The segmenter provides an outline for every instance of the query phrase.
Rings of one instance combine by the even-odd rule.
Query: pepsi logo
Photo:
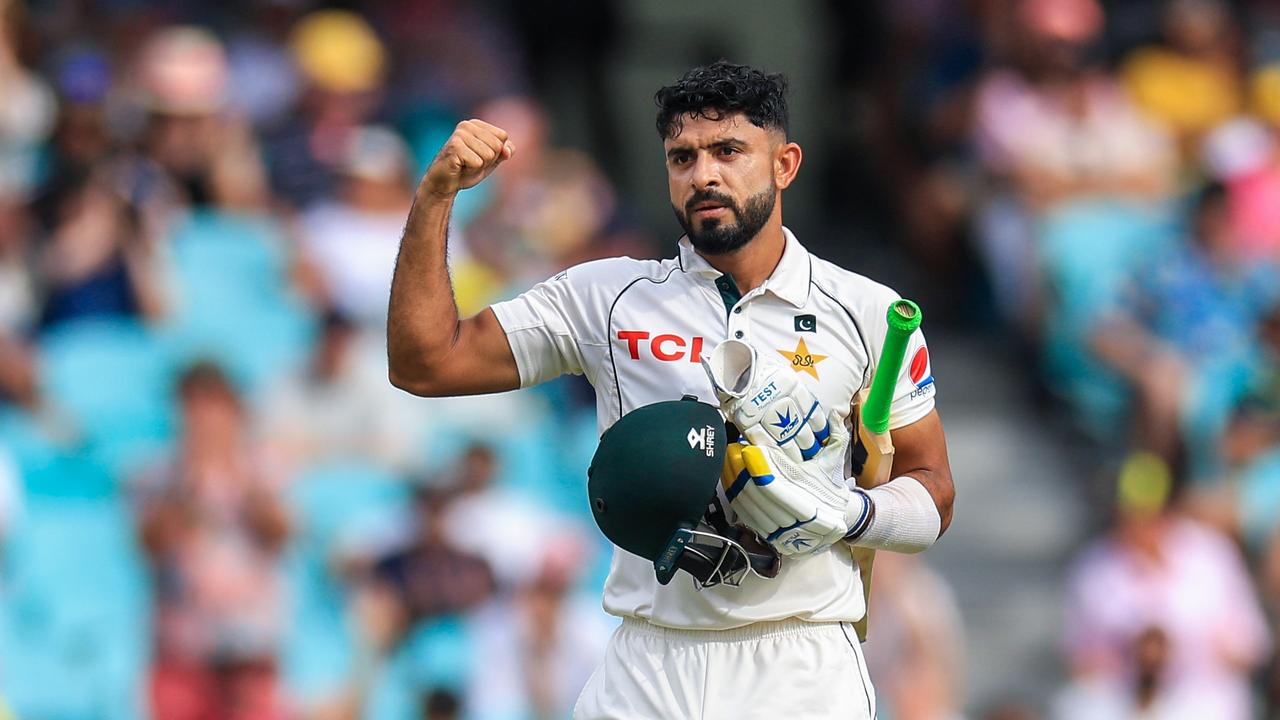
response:
[[[928,375],[929,365],[929,357],[927,347],[921,346],[913,357],[910,364],[909,371],[911,381],[915,384],[920,384],[923,379]]]

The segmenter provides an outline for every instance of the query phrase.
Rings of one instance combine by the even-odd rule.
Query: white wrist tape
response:
[[[865,491],[874,508],[873,515],[862,533],[848,539],[854,546],[905,553],[917,553],[929,548],[936,540],[941,530],[941,520],[935,503],[928,491],[917,479],[909,476],[901,476],[881,486]]]

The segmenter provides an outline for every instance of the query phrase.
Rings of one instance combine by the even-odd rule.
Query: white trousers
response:
[[[795,620],[759,623],[728,631],[693,631],[662,628],[640,620],[626,619],[612,636],[602,665],[592,674],[575,707],[573,720],[749,720],[755,718],[775,720],[872,720],[875,716],[875,698],[862,653],[851,623],[811,623]]]

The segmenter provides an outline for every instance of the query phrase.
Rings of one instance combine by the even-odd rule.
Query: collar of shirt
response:
[[[783,230],[786,240],[783,255],[773,272],[757,290],[750,292],[748,296],[764,292],[769,292],[796,307],[803,307],[807,301],[810,289],[811,263],[808,251],[802,246],[791,231],[784,226]],[[723,274],[711,266],[692,246],[686,235],[678,240],[680,269],[684,272],[698,275],[713,281]]]

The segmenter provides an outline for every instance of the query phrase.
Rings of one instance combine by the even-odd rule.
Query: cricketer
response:
[[[741,341],[760,362],[769,359],[828,412],[835,441],[797,459],[765,441],[745,468],[752,481],[729,502],[735,517],[771,544],[781,561],[775,577],[747,576],[739,583],[658,582],[652,562],[616,547],[602,599],[606,610],[622,619],[603,661],[582,692],[573,715],[578,719],[733,718],[874,719],[875,696],[854,627],[867,611],[856,551],[919,552],[931,546],[950,524],[954,488],[927,347],[919,329],[911,333],[893,387],[888,428],[894,455],[885,483],[861,488],[849,477],[849,429],[876,369],[887,331],[886,314],[900,297],[886,286],[814,256],[782,222],[782,197],[802,168],[803,149],[789,137],[785,78],[721,60],[692,70],[656,93],[657,121],[672,207],[684,232],[672,257],[661,261],[614,258],[573,266],[512,300],[495,304],[470,318],[459,318],[446,263],[446,237],[456,193],[479,183],[519,150],[504,130],[476,119],[460,123],[422,177],[404,232],[391,290],[388,326],[389,375],[393,385],[419,396],[444,396],[496,392],[531,386],[567,373],[582,374],[594,385],[601,433],[635,409],[688,395],[716,404],[717,390],[702,361],[727,341]],[[759,421],[787,428],[797,419],[776,413]],[[653,493],[679,478],[655,477]]]

